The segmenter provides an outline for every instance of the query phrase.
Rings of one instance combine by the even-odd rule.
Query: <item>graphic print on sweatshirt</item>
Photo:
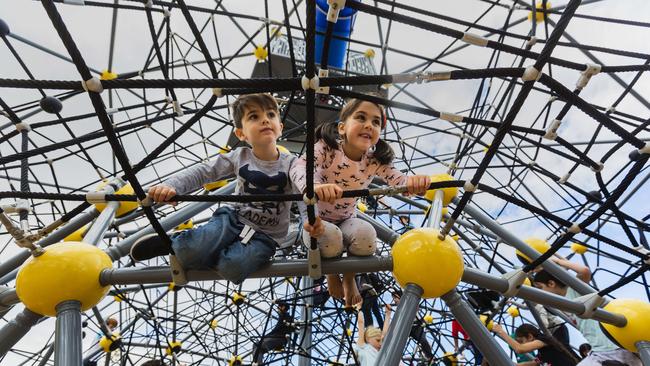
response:
[[[288,183],[288,175],[284,172],[277,172],[277,174],[270,176],[261,171],[250,169],[248,163],[239,169],[238,175],[241,180],[243,191],[247,194],[253,195],[266,194],[284,194]],[[251,202],[246,205],[256,210],[254,211],[246,210],[241,213],[244,218],[255,224],[262,226],[277,225],[279,222],[279,216],[281,212],[281,206],[284,202]]]

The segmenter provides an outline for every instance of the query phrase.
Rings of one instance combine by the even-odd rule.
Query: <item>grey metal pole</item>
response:
[[[10,289],[5,286],[0,286],[0,319],[12,308],[14,304],[20,302],[17,296],[16,289]]]
[[[440,229],[440,224],[442,219],[442,215],[444,192],[440,189],[435,192],[434,199],[431,206],[428,219],[427,226],[434,229]]]
[[[368,215],[357,211],[357,217],[360,218],[369,223],[373,226],[376,232],[379,239],[392,246],[395,241],[400,237],[396,232],[382,224]]]
[[[105,269],[100,275],[101,286],[123,284],[121,285],[136,284],[165,283],[171,282],[171,273],[169,267],[144,267],[112,269]],[[362,272],[392,271],[392,257],[352,257],[322,262],[323,274],[335,274],[349,272]],[[301,276],[308,276],[307,260],[277,260],[252,274],[248,278],[284,277]],[[186,273],[188,281],[211,281],[223,279],[218,272],[206,270],[200,271],[191,270]]]
[[[199,202],[195,203],[192,203],[173,214],[160,220],[160,223],[164,230],[170,230],[210,207],[214,205],[217,202]],[[142,236],[154,232],[152,226],[148,226],[106,250],[107,253],[113,261],[129,254],[130,249],[134,242]],[[210,195],[226,195],[234,192],[236,182],[231,182],[223,187],[210,193]]]
[[[39,366],[44,366],[48,364],[49,360],[53,353],[55,344],[53,342],[48,348],[44,355],[42,357],[38,365]]]
[[[74,300],[70,300],[59,303],[56,307],[57,315],[55,337],[55,366],[82,366],[82,360],[81,313],[81,302]]]
[[[404,349],[406,344],[417,313],[419,302],[423,293],[423,289],[419,286],[414,284],[408,284],[404,290],[397,308],[394,319],[390,323],[388,331],[379,353],[377,360],[377,365],[398,366],[404,353]]]
[[[650,342],[646,341],[640,341],[636,343],[636,345],[637,349],[642,361],[643,365],[646,366],[650,366]]]
[[[0,328],[0,357],[4,356],[34,325],[38,323],[39,320],[43,318],[43,316],[33,312],[26,308],[21,313],[17,314],[15,318]]]
[[[535,259],[540,256],[538,252],[533,249],[519,238],[514,235],[504,228],[501,225],[472,205],[468,203],[463,211],[475,219],[501,238],[506,243],[517,249],[530,258]],[[544,269],[564,283],[568,285],[579,293],[583,295],[596,292],[592,287],[570,274],[560,266],[551,261],[547,260],[541,265]],[[458,199],[456,197],[453,202],[458,203]]]
[[[115,201],[110,201],[106,206],[99,216],[85,234],[83,242],[96,246],[101,241],[105,233],[109,228],[112,222],[119,207],[121,202]]]
[[[46,247],[61,241],[67,236],[91,221],[100,214],[94,207],[93,207],[77,216],[64,225],[36,243],[41,247]],[[29,258],[31,254],[29,250],[24,250],[0,264],[0,284],[5,284],[15,278],[15,271],[11,277],[7,275],[16,270],[21,265]]]
[[[469,337],[485,357],[490,365],[501,366],[512,366],[513,362],[492,336],[487,329],[469,306],[454,289],[441,297],[445,302],[454,316],[469,335]]]
[[[300,336],[301,342],[301,350],[304,350],[304,355],[301,351],[298,366],[309,366],[311,361],[312,333],[312,314],[313,296],[312,298],[313,279],[308,276],[303,276],[303,294],[305,301],[305,306],[302,311],[301,320],[304,325]]]

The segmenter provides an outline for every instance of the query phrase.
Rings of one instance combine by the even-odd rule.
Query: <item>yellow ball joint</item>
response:
[[[116,212],[115,217],[121,217],[132,212],[138,208],[138,202],[132,201],[120,201],[120,205]],[[128,183],[115,192],[114,194],[119,195],[135,195],[134,189],[130,183]],[[95,208],[100,212],[104,210],[108,203],[96,203]],[[100,183],[97,189],[100,192],[109,182],[105,181]]]
[[[179,341],[173,341],[168,343],[168,346],[165,351],[166,351],[166,354],[170,356],[173,354],[175,354],[181,351],[182,347],[182,343]]]
[[[512,318],[515,318],[519,316],[520,314],[519,310],[515,305],[508,307],[507,312]]]
[[[543,3],[544,2],[540,1],[536,3],[536,7],[535,16],[536,23],[542,22],[546,17],[547,19],[548,15],[544,13],[544,10],[547,10],[551,8],[551,4],[548,0],[546,3],[546,6],[544,7]],[[531,10],[528,15],[527,17],[529,21],[532,21],[533,15],[533,11]]]
[[[238,366],[242,365],[243,360],[241,356],[237,355],[233,355],[230,359],[228,365],[231,366]]]
[[[228,183],[228,180],[218,180],[220,181],[210,182],[203,185],[204,189],[209,192],[215,190],[224,186]],[[226,146],[228,147],[222,148],[219,150],[219,154],[225,154],[231,151],[230,147]]]
[[[588,247],[584,245],[577,243],[576,244],[575,242],[571,244],[571,249],[574,253],[579,254],[581,255],[586,253],[588,251]]]
[[[101,349],[105,352],[111,352],[117,349],[118,349],[121,344],[121,335],[117,332],[113,332],[109,338],[105,336],[102,337],[99,341],[99,345]]]
[[[255,49],[254,51],[254,55],[258,61],[259,62],[261,62],[267,59],[268,55],[268,50],[263,46],[262,45],[258,45]]]
[[[235,293],[232,297],[231,299],[233,303],[237,306],[239,306],[243,304],[245,300],[245,295],[244,295],[240,293]]]
[[[632,352],[639,352],[635,344],[640,341],[650,341],[650,303],[636,299],[614,299],[605,306],[603,310],[624,315],[627,320],[627,324],[623,327],[619,327],[605,323],[600,323],[600,327],[609,338],[615,343]]]
[[[423,298],[434,298],[439,297],[456,287],[460,280],[464,269],[462,254],[456,242],[448,234],[443,240],[439,238],[439,231],[431,228],[418,228],[409,231],[399,237],[392,248],[393,266],[393,274],[400,286],[405,287],[410,283],[418,285],[424,290]]]
[[[537,251],[540,255],[546,252],[550,248],[550,244],[543,239],[535,238],[529,238],[523,241]],[[516,249],[516,256],[522,263],[527,264],[533,262],[529,257],[525,255],[520,251]]]
[[[492,331],[493,327],[493,320],[490,319],[488,322],[488,316],[486,315],[480,315],[479,318],[482,324],[483,323],[489,331]]]
[[[446,188],[441,188],[444,194],[443,203],[444,206],[447,206],[458,193],[458,187],[450,187]],[[448,174],[435,174],[430,177],[432,183],[449,181],[453,181],[455,179]],[[435,196],[437,189],[433,189],[427,191],[424,196],[426,198],[431,201],[433,201]]]
[[[16,291],[19,298],[24,305],[33,312],[51,317],[56,316],[56,306],[64,301],[75,300],[80,302],[82,311],[88,310],[97,304],[108,292],[111,286],[101,286],[99,282],[100,273],[105,269],[112,267],[112,261],[106,253],[94,246],[81,242],[62,242],[47,247],[43,255],[29,258],[18,272],[16,280]]]
[[[434,318],[433,317],[430,313],[427,313],[423,318],[423,319],[426,324],[430,324],[432,323]]]
[[[445,366],[456,366],[458,361],[457,357],[456,356],[453,352],[448,352],[444,354],[442,361]]]
[[[216,329],[218,327],[218,323],[217,319],[214,319],[209,322],[209,325],[211,329]]]

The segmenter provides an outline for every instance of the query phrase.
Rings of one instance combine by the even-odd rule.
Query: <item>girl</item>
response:
[[[322,258],[335,258],[341,256],[344,250],[354,256],[372,256],[376,249],[376,233],[373,227],[367,222],[355,217],[356,200],[352,198],[341,199],[343,190],[363,189],[368,187],[375,176],[381,178],[391,186],[406,185],[409,193],[423,194],[430,185],[430,178],[426,176],[407,176],[392,166],[394,154],[389,144],[380,139],[380,132],[385,126],[384,109],[374,103],[352,98],[342,109],[340,115],[340,122],[322,124],[317,127],[315,134],[317,142],[314,148],[315,154],[315,192],[319,200],[317,213],[323,221],[324,233],[318,237],[318,243]],[[361,297],[355,281],[355,273],[343,273],[343,282],[338,275],[328,275],[328,290],[334,298],[345,298],[345,305],[349,307],[361,301]],[[304,192],[306,184],[305,177],[306,161],[304,155],[291,169],[290,173],[292,181],[300,191]],[[303,230],[303,240],[309,244],[309,234]],[[309,225],[305,223],[305,229],[311,229]]]
[[[375,366],[381,345],[389,327],[392,310],[390,305],[386,305],[385,312],[385,322],[382,330],[372,326],[365,328],[364,323],[364,318],[362,314],[358,314],[357,321],[359,336],[356,343],[352,346],[358,361],[361,366]]]
[[[555,366],[573,366],[579,362],[564,346],[551,336],[546,335],[541,333],[538,328],[530,324],[523,324],[516,329],[515,334],[516,339],[512,339],[505,331],[501,325],[494,323],[492,331],[500,337],[518,354],[522,354],[538,350],[537,360],[521,363],[517,365],[533,366],[539,364],[543,364]]]

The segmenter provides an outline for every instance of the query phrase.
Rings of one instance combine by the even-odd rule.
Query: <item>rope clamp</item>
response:
[[[421,74],[422,79],[428,82],[435,81],[450,80],[451,78],[451,71],[447,71],[445,72],[425,72]]]
[[[327,21],[332,23],[336,23],[337,22],[340,10],[344,8],[345,6],[346,0],[327,0],[329,7],[327,15]]]
[[[601,162],[600,161],[596,167],[593,167],[592,165],[591,170],[596,173],[601,172],[604,168],[604,164]]]
[[[64,0],[63,2],[64,4],[73,5],[85,5],[85,1],[83,0]]]
[[[184,114],[179,102],[177,100],[173,100],[172,103],[173,109],[174,111],[177,115],[179,117],[183,116]]]
[[[633,248],[640,253],[645,256],[645,259],[643,259],[644,263],[648,265],[650,265],[650,251],[644,247],[643,246],[640,246]]]
[[[319,77],[315,75],[310,79],[305,75],[303,75],[301,81],[302,86],[305,91],[310,90],[308,89],[318,90],[319,86]]]
[[[330,90],[330,87],[321,87],[319,86],[316,91],[316,93],[325,94],[329,94]],[[329,73],[329,70],[327,69],[319,69],[318,76],[319,78],[324,77],[328,77]]]
[[[83,88],[86,92],[90,92],[90,91],[98,93],[102,93],[104,89],[102,84],[99,78],[95,77],[92,77],[92,78],[81,82]]]
[[[392,76],[392,83],[411,83],[415,82],[419,85],[424,79],[425,81],[424,74],[420,73],[421,74],[413,73],[404,73],[400,74],[396,74]]]
[[[558,180],[559,185],[560,184],[565,184],[567,182],[571,175],[570,173],[567,173],[562,177]]]
[[[450,113],[444,112],[440,112],[440,119],[455,123],[462,122],[464,117],[461,115]]]
[[[534,36],[532,36],[526,44],[527,47],[531,47],[537,43],[538,42],[538,38]]]
[[[465,32],[461,40],[467,43],[483,47],[487,46],[488,42],[488,39],[479,35],[473,34],[474,33]]]
[[[650,143],[646,143],[644,147],[640,149],[639,148],[639,153],[642,154],[650,154]]]
[[[86,201],[91,204],[105,203],[107,201],[105,200],[106,192],[104,191],[97,191],[93,192],[90,192],[86,193]]]
[[[548,128],[543,138],[551,140],[554,140],[558,137],[557,132],[562,122],[562,120],[556,119],[552,121],[552,122]]]
[[[319,248],[313,249],[310,248],[308,252],[308,272],[309,276],[313,279],[317,279],[322,276],[321,257]]]
[[[580,90],[582,90],[588,83],[593,75],[600,73],[602,66],[597,64],[587,64],[585,70],[581,72],[581,75],[578,80],[576,84],[576,88]]]
[[[516,295],[527,278],[527,274],[520,269],[513,271],[509,272],[502,275],[502,278],[508,282],[508,288],[503,294],[504,297],[512,297]]]
[[[15,127],[18,132],[27,131],[31,131],[31,129],[30,125],[26,122],[21,122],[16,124],[15,123]]]
[[[463,187],[466,193],[467,192],[475,192],[477,188],[477,185],[475,185],[470,181],[469,180],[464,183]]]
[[[542,73],[533,66],[531,65],[526,68],[521,78],[524,81],[538,81],[541,77]]]
[[[568,233],[577,234],[581,232],[582,230],[582,228],[577,223],[573,223],[572,226],[567,229],[567,231]]]
[[[303,196],[303,201],[308,205],[316,205],[317,203],[317,199],[315,194],[310,200],[310,197],[309,199],[306,193]]]
[[[600,305],[602,305],[606,300],[596,292],[576,298],[575,301],[584,304],[585,311],[577,315],[582,318],[591,318]]]
[[[153,6],[153,0],[147,0],[144,5],[147,8],[152,8]]]
[[[217,97],[217,98],[221,98],[223,95],[223,88],[212,88],[213,95]]]

